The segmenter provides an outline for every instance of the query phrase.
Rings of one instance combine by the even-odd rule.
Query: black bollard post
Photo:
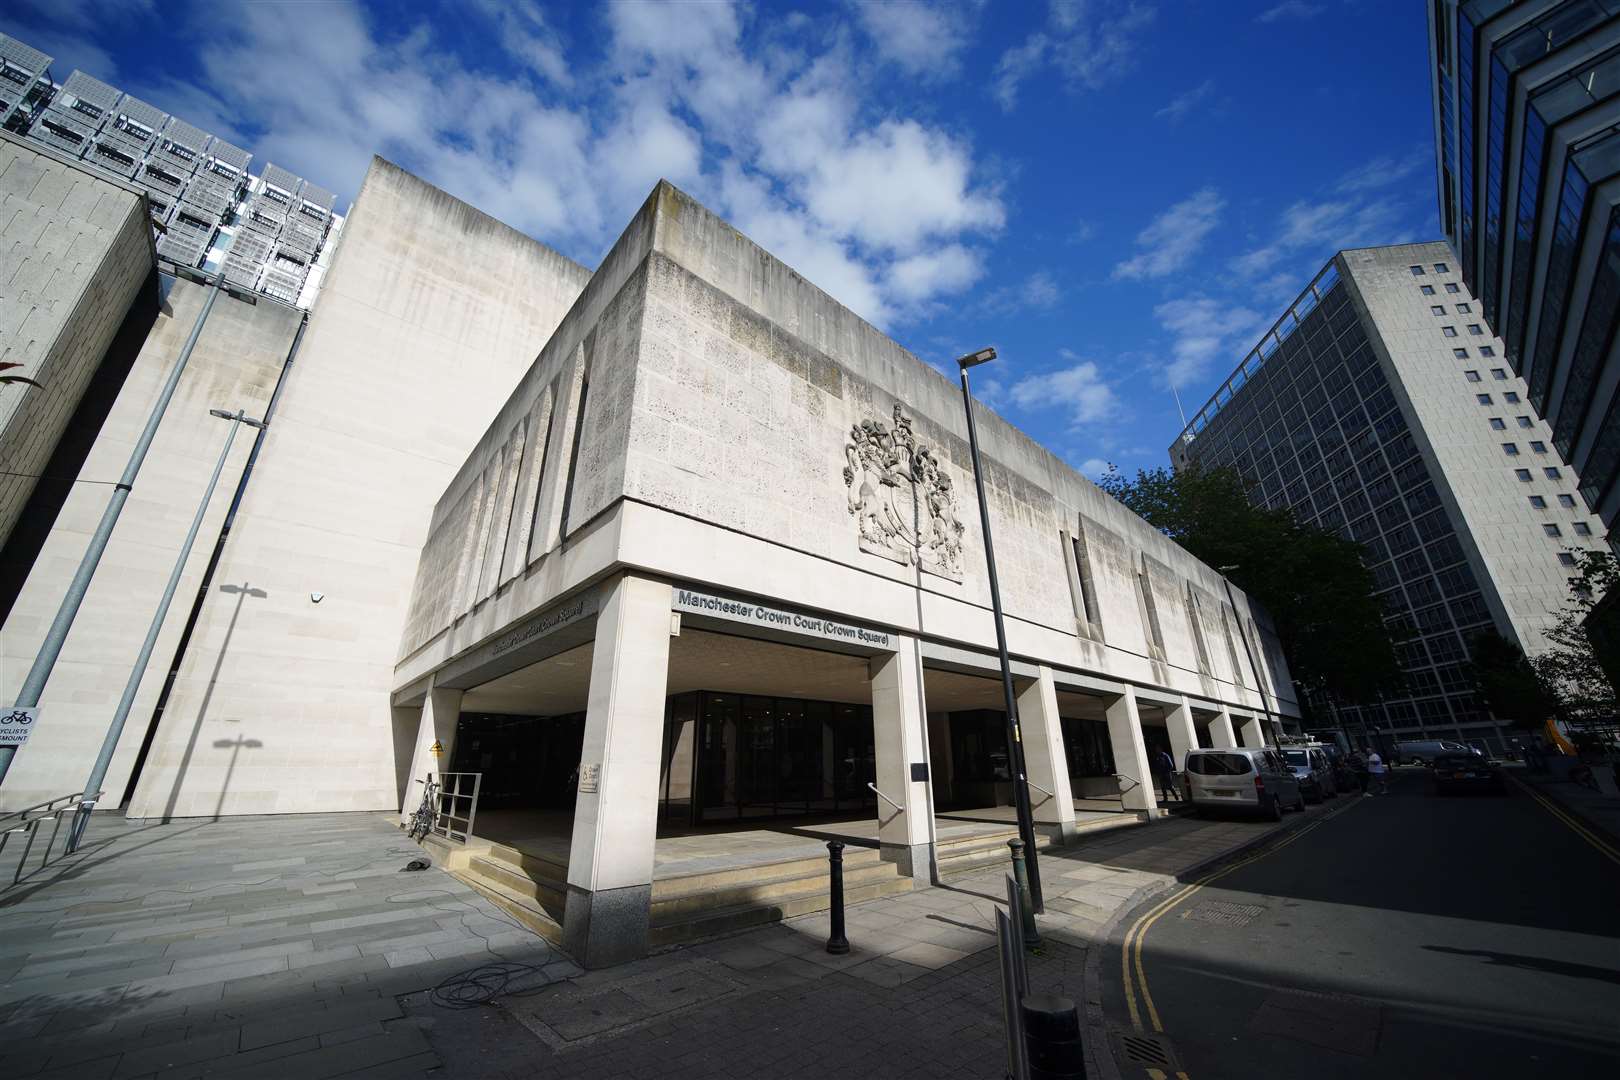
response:
[[[1086,1075],[1079,1017],[1075,1003],[1066,997],[1046,994],[1030,994],[1023,998],[1021,1006],[1025,1035],[1026,1055],[1030,1080],[1085,1080]]]
[[[830,872],[830,932],[826,947],[827,953],[837,955],[847,954],[851,949],[845,934],[842,858],[842,852],[845,846],[841,841],[828,841]]]
[[[1020,915],[1026,947],[1031,948],[1041,945],[1041,941],[1035,921],[1032,900],[1029,888],[1023,841],[1017,837],[1008,841],[1012,856],[1014,878],[1017,886],[1021,910]]]

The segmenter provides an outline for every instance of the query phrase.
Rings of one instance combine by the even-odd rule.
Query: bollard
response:
[[[1028,882],[1023,843],[1021,839],[1014,838],[1008,841],[1012,856],[1014,875],[1018,891],[1021,912],[1020,912],[1026,948],[1033,948],[1040,945],[1041,941],[1035,921],[1033,907]]]
[[[1025,1034],[1026,1056],[1030,1080],[1085,1080],[1086,1074],[1079,1017],[1074,1001],[1062,996],[1046,994],[1029,994],[1022,999],[1021,1012]]]
[[[851,949],[845,934],[842,858],[842,852],[845,846],[841,841],[828,841],[830,872],[830,932],[826,947],[827,953],[837,955],[847,954]]]

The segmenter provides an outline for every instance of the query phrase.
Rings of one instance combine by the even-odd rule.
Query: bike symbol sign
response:
[[[20,747],[27,741],[29,736],[37,725],[39,711],[37,707],[0,707],[0,747]]]

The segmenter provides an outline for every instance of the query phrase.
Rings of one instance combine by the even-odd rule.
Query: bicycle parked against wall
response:
[[[433,774],[429,774],[422,779],[425,786],[422,800],[412,817],[407,835],[414,840],[425,838],[433,829],[437,818],[440,786],[433,778]]]

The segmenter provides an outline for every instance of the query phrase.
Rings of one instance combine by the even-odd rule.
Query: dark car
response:
[[[1446,753],[1435,756],[1431,763],[1435,794],[1445,794],[1468,791],[1483,791],[1495,794],[1506,794],[1505,781],[1501,770],[1479,754],[1465,753]]]

